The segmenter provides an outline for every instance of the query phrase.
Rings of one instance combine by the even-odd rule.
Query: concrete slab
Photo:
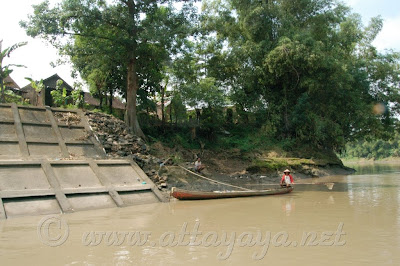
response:
[[[1,140],[6,139],[13,139],[18,140],[18,135],[17,137],[16,129],[14,124],[0,124],[0,138]]]
[[[84,141],[88,139],[88,135],[84,128],[76,128],[60,127],[60,131],[62,136],[64,140],[68,141],[75,140],[79,140]]]
[[[68,144],[66,145],[69,152],[73,157],[81,157],[98,158],[102,158],[102,156],[98,154],[97,150],[94,145],[78,144]]]
[[[57,201],[54,197],[49,196],[47,197],[33,197],[21,198],[7,199],[3,199],[4,208],[7,218],[22,216],[35,215],[41,215],[58,214],[62,212]]]
[[[13,116],[13,114],[11,108],[8,106],[0,106],[0,121],[14,121]]]
[[[0,190],[19,190],[42,189],[50,189],[51,187],[47,180],[45,174],[40,166],[0,166]]]
[[[129,206],[136,205],[146,204],[151,203],[155,203],[160,202],[159,200],[151,190],[147,190],[147,191],[124,192],[119,192],[120,196],[122,199],[125,205]]]
[[[40,143],[28,143],[28,147],[29,153],[31,157],[37,157],[46,158],[50,157],[55,158],[60,158],[61,156],[61,152],[60,148],[58,144]]]
[[[97,193],[95,194],[81,194],[67,195],[67,198],[75,211],[89,210],[107,208],[118,207],[112,199],[110,195],[103,193]]]
[[[21,119],[22,123],[31,122],[46,123],[50,123],[50,121],[46,114],[46,111],[43,107],[43,110],[36,110],[27,108],[19,107],[19,112]]]
[[[107,177],[111,184],[112,185],[116,187],[133,186],[141,184],[144,181],[139,177],[138,177],[136,173],[131,166],[132,165],[120,165],[116,164],[118,165],[99,165],[99,167],[103,174]]]
[[[36,141],[57,142],[57,138],[55,133],[51,126],[40,126],[34,125],[23,125],[23,129],[25,136],[26,141],[29,142]]]
[[[84,188],[103,187],[99,180],[91,169],[89,165],[76,165],[73,164],[69,165],[52,165],[56,176],[60,184],[61,188]]]
[[[12,142],[0,142],[0,157],[8,158],[16,156],[21,156],[18,142],[10,143]]]

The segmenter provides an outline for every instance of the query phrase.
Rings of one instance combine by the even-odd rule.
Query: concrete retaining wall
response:
[[[62,109],[29,107],[13,105],[0,105],[0,218],[4,218],[25,215],[34,215],[47,214],[113,207],[120,207],[132,205],[167,201],[152,182],[133,160],[106,160],[106,155],[102,146],[95,138],[86,118],[81,110],[66,110]],[[75,120],[71,121],[60,119],[65,112],[73,114]]]

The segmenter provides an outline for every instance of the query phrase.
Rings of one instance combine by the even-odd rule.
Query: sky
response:
[[[56,61],[59,57],[56,49],[39,39],[34,39],[27,36],[24,29],[20,28],[19,21],[23,20],[27,20],[27,15],[32,14],[33,10],[32,5],[42,2],[44,0],[2,0],[0,7],[0,40],[3,39],[3,50],[8,47],[16,43],[27,41],[27,45],[19,48],[13,52],[9,58],[5,58],[3,64],[21,64],[26,66],[26,68],[15,68],[11,76],[21,88],[30,83],[24,78],[27,77],[37,80],[44,79],[51,76],[56,73],[69,84],[73,86],[75,80],[71,77],[71,66],[68,64],[54,68],[49,64]],[[365,26],[371,18],[376,16],[381,15],[384,20],[384,27],[373,44],[381,51],[388,49],[393,49],[400,52],[400,0],[341,0],[346,4],[352,8],[354,13],[358,13],[362,16]],[[53,4],[61,0],[48,0]]]

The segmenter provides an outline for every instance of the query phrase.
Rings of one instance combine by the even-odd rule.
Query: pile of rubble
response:
[[[81,117],[77,114],[70,112],[54,112],[54,116],[57,120],[59,122],[64,123],[69,127],[72,125],[76,125],[80,124],[81,120]]]
[[[130,134],[129,130],[124,122],[110,115],[99,113],[87,113],[88,120],[90,125],[101,143],[105,149],[108,156],[115,157],[123,157],[135,154],[144,154],[148,153],[148,147],[145,143],[140,137]]]
[[[166,165],[170,165],[174,164],[169,160],[160,163],[158,162],[160,161],[156,162],[160,164],[157,165],[153,164],[154,165],[148,164],[143,167],[143,168],[145,172],[152,180],[157,186],[160,190],[163,190],[168,188],[167,179],[168,181],[168,176],[170,175],[168,166]],[[151,166],[153,167],[148,167]]]
[[[170,163],[149,154],[149,146],[139,137],[130,133],[128,128],[124,122],[110,115],[99,113],[86,112],[86,116],[93,131],[104,148],[107,154],[107,156],[116,158],[121,157],[130,157],[136,162],[155,183],[160,188],[167,188],[166,180],[167,181],[166,176],[159,175],[159,169],[166,163]]]

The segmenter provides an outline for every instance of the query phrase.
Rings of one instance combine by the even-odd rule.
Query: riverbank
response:
[[[349,159],[343,158],[341,159],[344,165],[345,164],[367,164],[376,163],[387,164],[400,163],[400,158],[398,157],[387,157],[389,158],[375,159],[357,158],[353,158]]]
[[[173,148],[166,147],[159,142],[151,145],[150,151],[154,156],[165,158],[169,155],[174,155],[165,166],[160,167],[158,166],[156,171],[153,170],[147,173],[156,181],[158,177],[161,180],[167,181],[167,188],[175,187],[198,190],[215,190],[234,189],[234,188],[219,184],[212,183],[181,168],[182,167],[192,170],[194,166],[195,156],[200,155],[203,163],[206,167],[202,172],[202,175],[215,180],[221,182],[252,189],[263,189],[268,184],[279,184],[283,169],[290,168],[295,179],[296,180],[307,178],[315,178],[332,175],[346,175],[354,173],[354,169],[344,166],[341,162],[337,160],[294,158],[281,157],[279,153],[268,151],[270,152],[262,154],[256,153],[242,153],[236,150],[225,150],[220,152],[211,150],[189,150],[177,147]]]
[[[190,149],[177,145],[171,147],[160,141],[146,142],[139,137],[131,134],[123,121],[109,115],[87,112],[87,117],[94,133],[105,149],[108,156],[114,158],[129,157],[136,161],[139,165],[161,190],[167,193],[173,187],[201,190],[212,190],[233,189],[227,186],[219,185],[203,179],[181,168],[193,169],[195,158],[201,157],[203,163],[206,167],[202,174],[218,181],[248,188],[260,189],[266,184],[277,184],[284,169],[289,168],[296,180],[306,178],[316,178],[331,175],[345,175],[354,173],[353,169],[344,166],[343,164],[333,152],[311,150],[306,147],[291,151],[290,154],[278,148],[274,149],[251,151],[245,151],[238,149],[208,149],[204,146],[199,149]]]

